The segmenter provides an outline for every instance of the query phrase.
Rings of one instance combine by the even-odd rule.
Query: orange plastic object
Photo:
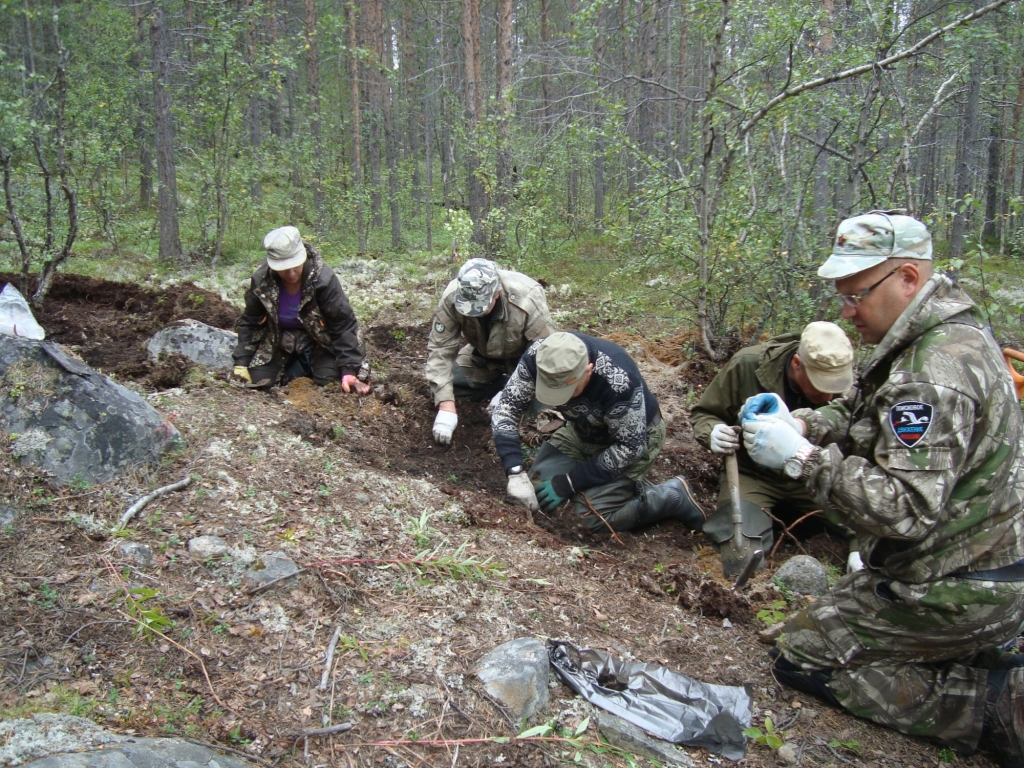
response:
[[[1024,363],[1024,353],[1010,348],[1003,348],[1003,354],[1009,368],[1016,390],[1017,395],[1019,400],[1024,399],[1024,375],[1018,373],[1010,361],[1015,360]]]

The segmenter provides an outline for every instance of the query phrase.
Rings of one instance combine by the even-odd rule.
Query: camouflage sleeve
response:
[[[513,467],[524,463],[519,434],[519,425],[521,418],[533,400],[536,389],[536,352],[540,342],[536,342],[529,347],[520,360],[505,386],[492,415],[492,430],[496,449],[506,472]]]
[[[554,327],[543,289],[538,286],[530,291],[529,296],[533,304],[533,311],[530,312],[524,332],[526,339],[531,342],[544,338],[556,332]]]
[[[636,386],[621,400],[608,410],[604,418],[612,444],[608,447],[571,471],[569,476],[573,489],[578,492],[615,480],[633,464],[643,457],[648,442],[647,421],[643,386]]]
[[[817,409],[797,409],[792,412],[793,417],[804,421],[807,426],[806,438],[815,445],[825,445],[843,440],[850,425],[849,419],[854,395],[849,398],[840,398],[828,404]]]
[[[872,436],[860,430],[874,432],[868,448],[873,454],[872,459],[857,456],[844,456],[838,445],[829,442],[814,462],[807,487],[820,501],[829,505],[832,514],[855,530],[884,538],[912,542],[925,538],[942,520],[951,493],[964,467],[974,427],[976,406],[973,397],[955,389],[921,381],[887,385],[876,396],[872,427],[862,421],[854,424],[850,431],[851,445]]]
[[[258,346],[255,340],[259,329],[267,320],[267,313],[265,307],[255,294],[257,286],[255,279],[251,279],[249,288],[245,294],[245,308],[235,327],[238,335],[238,340],[232,355],[235,365],[247,367]]]
[[[428,342],[428,355],[426,365],[426,377],[436,405],[444,401],[454,400],[453,375],[453,368],[460,345],[461,333],[461,323],[452,307],[451,308],[443,297],[433,317]]]

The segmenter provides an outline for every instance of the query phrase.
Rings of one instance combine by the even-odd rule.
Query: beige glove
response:
[[[246,382],[251,384],[252,383],[250,374],[248,368],[245,366],[235,366],[233,370],[233,375],[244,380]]]
[[[539,511],[539,505],[533,485],[525,471],[520,473],[509,475],[507,487],[507,494],[508,498],[515,502],[524,506],[532,512]]]

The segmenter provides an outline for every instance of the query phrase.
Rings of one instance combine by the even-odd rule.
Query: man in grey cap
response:
[[[369,384],[359,378],[364,363],[356,318],[338,279],[314,247],[303,241],[297,227],[285,226],[271,231],[265,236],[266,262],[253,273],[245,298],[245,309],[237,324],[238,342],[233,353],[235,375],[254,387],[271,387],[280,381],[306,376],[321,385],[337,380],[344,392],[369,393]]]
[[[798,479],[831,516],[856,532],[866,569],[843,576],[830,591],[787,622],[778,641],[773,669],[776,679],[876,722],[969,753],[979,748],[993,753],[1002,766],[1024,765],[1024,657],[1000,650],[1014,643],[1024,627],[1024,425],[1012,382],[999,349],[974,301],[943,275],[933,274],[931,236],[923,224],[909,216],[877,211],[841,222],[833,250],[818,275],[834,281],[846,318],[866,342],[877,345],[850,394],[816,410],[790,411],[776,402],[771,416],[755,401],[740,414],[747,452],[754,461]]]
[[[481,400],[496,395],[528,345],[534,340],[550,335],[554,329],[543,288],[534,280],[518,272],[502,270],[492,261],[474,257],[460,268],[457,278],[448,284],[435,311],[429,338],[426,376],[438,410],[432,431],[435,442],[450,445],[458,419],[455,401],[457,397]]]
[[[791,521],[820,507],[798,481],[780,478],[778,473],[755,464],[741,447],[737,424],[740,410],[750,397],[761,393],[781,399],[790,410],[819,407],[853,386],[853,348],[845,333],[837,325],[827,322],[812,322],[799,334],[784,334],[739,351],[722,368],[703,392],[691,415],[695,440],[718,455],[737,454],[744,535],[754,544],[753,548],[769,553],[773,542],[772,520],[763,510],[774,510],[775,517]],[[732,510],[727,480],[724,471],[721,476],[718,507],[702,527],[719,549],[733,536]]]
[[[528,347],[502,392],[491,419],[496,448],[508,477],[508,497],[534,511],[540,508],[550,513],[572,498],[576,512],[593,533],[608,529],[626,531],[668,519],[678,519],[691,529],[698,529],[706,519],[684,476],[678,476],[656,486],[643,481],[665,443],[665,425],[657,402],[630,356],[614,343],[575,332],[558,332]],[[567,423],[538,449],[529,473],[525,469],[518,429],[521,417],[534,399],[561,412]]]

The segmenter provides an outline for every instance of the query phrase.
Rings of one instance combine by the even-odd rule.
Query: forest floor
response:
[[[932,766],[942,763],[989,766],[981,757],[964,758],[851,717],[773,683],[756,612],[773,607],[791,616],[806,600],[778,592],[769,575],[790,556],[804,548],[840,572],[843,546],[808,527],[800,544],[787,540],[743,594],[731,593],[708,541],[673,524],[619,536],[583,536],[566,517],[541,515],[531,524],[521,509],[504,504],[504,479],[481,404],[465,404],[450,448],[431,442],[433,410],[423,374],[429,320],[392,307],[364,323],[376,394],[361,398],[302,380],[266,394],[173,360],[157,365],[145,359],[144,344],[157,329],[183,316],[230,329],[239,311],[214,294],[187,283],[162,290],[63,274],[37,317],[52,339],[70,348],[91,365],[139,392],[179,427],[186,446],[160,464],[104,485],[53,488],[43,476],[0,453],[0,493],[13,515],[0,530],[0,719],[56,710],[84,715],[122,734],[182,735],[234,749],[268,765],[547,766],[578,761],[591,766],[645,765],[645,760],[601,749],[595,726],[566,742],[595,710],[563,685],[553,684],[545,718],[563,739],[503,740],[522,731],[488,696],[470,670],[479,658],[500,643],[522,636],[565,639],[631,660],[658,663],[705,682],[748,686],[756,726],[770,716],[783,739],[797,747],[801,765]],[[656,481],[684,472],[709,506],[717,488],[718,461],[693,442],[687,411],[716,370],[701,357],[688,357],[686,335],[653,341],[596,327],[635,355],[668,420],[668,441],[653,473]],[[188,476],[192,486],[154,501],[128,526],[128,540],[150,546],[156,558],[151,568],[135,566],[118,555],[123,539],[89,539],[72,518],[93,518],[109,528],[140,495]],[[277,550],[306,570],[264,592],[247,589],[240,578],[245,569]],[[188,540],[206,534],[224,537],[232,548],[225,557],[197,562],[188,556]],[[750,744],[744,766],[773,766],[780,760],[768,746]],[[295,734],[345,721],[355,724],[347,733],[302,741]],[[690,751],[696,766],[729,762],[697,748]],[[326,647],[341,628],[331,669],[325,671]],[[436,285],[407,286],[432,296]],[[527,443],[543,439],[531,429]]]

